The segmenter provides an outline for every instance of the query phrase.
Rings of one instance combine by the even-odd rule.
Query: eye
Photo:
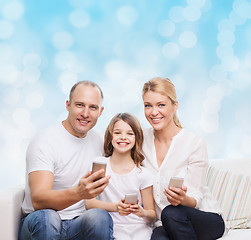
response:
[[[133,136],[135,134],[132,132],[130,132],[127,134]]]
[[[159,107],[165,107],[165,104],[159,104]]]
[[[82,107],[84,105],[81,103],[76,103],[77,108],[78,107]]]
[[[152,106],[149,104],[145,104],[145,108],[150,108]]]
[[[119,131],[115,131],[114,130],[113,134],[117,135],[121,133]]]
[[[90,106],[90,109],[93,110],[97,110],[99,108],[96,106]]]

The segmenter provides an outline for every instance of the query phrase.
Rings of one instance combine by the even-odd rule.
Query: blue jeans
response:
[[[19,234],[19,240],[69,240],[67,239],[76,240],[113,240],[113,222],[111,217],[107,211],[99,209],[94,209],[86,210],[82,215],[70,220],[62,220],[56,211],[49,209],[45,209],[43,210],[39,210],[31,213],[21,219]]]
[[[161,220],[163,226],[155,228],[152,235],[151,240],[210,240],[214,240],[220,238],[223,234],[225,229],[225,225],[223,220],[221,216],[215,213],[205,212],[194,208],[182,206],[183,205],[175,206],[170,205],[163,209],[161,216]]]

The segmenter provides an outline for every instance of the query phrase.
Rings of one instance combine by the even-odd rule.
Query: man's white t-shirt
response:
[[[21,208],[24,215],[34,211],[30,196],[30,190],[28,182],[28,174],[35,171],[39,171],[43,170],[52,172],[54,175],[54,181],[53,190],[63,190],[77,185],[81,178],[88,173],[93,159],[102,155],[103,142],[101,136],[93,130],[90,130],[84,138],[79,138],[72,135],[65,129],[61,123],[36,137],[35,137],[28,147],[26,157],[26,169],[27,175],[25,191],[25,198]],[[85,210],[84,205],[84,200],[82,200],[58,212],[62,220],[63,219],[71,219],[82,214]]]

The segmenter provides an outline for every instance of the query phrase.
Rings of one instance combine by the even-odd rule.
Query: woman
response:
[[[224,220],[221,216],[221,212],[217,205],[215,200],[211,199],[205,201],[204,194],[205,193],[204,182],[208,165],[206,145],[203,139],[193,134],[182,128],[177,116],[178,103],[176,98],[175,87],[168,78],[152,78],[149,82],[144,84],[143,91],[144,109],[146,118],[151,125],[153,129],[145,129],[144,134],[143,153],[145,156],[143,163],[155,176],[153,190],[156,207],[157,216],[160,221],[158,221],[152,235],[151,239],[165,240],[170,239],[186,240],[191,239],[208,240],[217,239],[223,235],[225,228]],[[184,182],[182,188],[172,187],[168,187],[169,181],[171,177],[177,177],[184,178]]]

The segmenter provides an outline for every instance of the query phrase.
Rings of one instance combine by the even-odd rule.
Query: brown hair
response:
[[[113,148],[112,141],[113,131],[115,123],[121,120],[127,123],[132,129],[135,135],[135,144],[133,148],[131,150],[131,156],[133,160],[137,167],[139,167],[144,159],[144,157],[141,152],[142,148],[143,140],[143,132],[139,122],[136,117],[128,113],[119,113],[113,117],[106,130],[104,140],[104,152],[106,157],[107,157],[111,156],[113,152]]]
[[[169,80],[171,79],[160,77],[156,77],[154,78],[153,78],[144,84],[142,94],[142,96],[149,91],[156,92],[163,95],[168,97],[171,101],[173,105],[177,100],[175,88],[174,84]],[[180,122],[177,116],[177,113],[175,113],[173,117],[173,120],[176,126],[181,128],[182,127]]]
[[[101,89],[98,84],[95,83],[91,81],[83,80],[85,81],[80,81],[74,84],[70,91],[69,98],[69,102],[71,103],[72,98],[74,90],[75,90],[77,86],[81,84],[87,86],[91,86],[95,88],[95,87],[99,90],[101,98],[102,101],[104,97],[103,94],[103,93]]]

